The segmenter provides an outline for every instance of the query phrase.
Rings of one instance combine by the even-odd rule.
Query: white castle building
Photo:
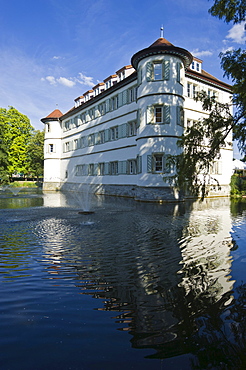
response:
[[[169,184],[165,177],[173,175],[173,170],[166,161],[167,156],[178,154],[180,150],[177,146],[177,141],[187,127],[195,125],[198,120],[208,116],[207,112],[203,111],[201,102],[197,102],[193,99],[199,91],[206,91],[208,95],[215,96],[222,103],[230,103],[231,87],[203,70],[201,60],[193,57],[189,51],[175,46],[161,36],[150,46],[134,54],[131,60],[131,64],[124,67],[76,99],[74,107],[64,115],[57,109],[41,120],[45,125],[44,190],[79,190],[82,184],[90,184],[94,193],[134,197],[138,200],[150,200],[167,201],[182,200],[179,191]],[[226,145],[221,151],[221,155],[217,162],[211,164],[211,170],[221,187],[211,187],[209,196],[229,196],[229,185],[232,172],[232,138]]]

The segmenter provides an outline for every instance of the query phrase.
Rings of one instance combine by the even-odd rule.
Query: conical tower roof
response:
[[[191,53],[185,49],[178,47],[175,46],[166,39],[162,37],[160,37],[152,44],[147,48],[141,50],[132,56],[131,63],[133,67],[137,70],[137,68],[139,61],[146,57],[154,55],[162,54],[175,55],[181,58],[184,64],[185,68],[187,68],[191,63],[193,59],[193,57]]]
[[[154,43],[149,46],[150,48],[152,47],[167,46],[175,46],[166,39],[162,37],[161,37],[157,39]]]
[[[54,120],[57,120],[64,114],[58,109],[56,109],[50,113],[47,117],[41,119],[41,120],[44,124],[46,121]]]

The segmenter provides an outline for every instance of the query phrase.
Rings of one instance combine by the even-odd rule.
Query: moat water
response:
[[[246,204],[245,200],[233,202],[226,198],[206,200],[202,203],[162,204],[140,203],[130,199],[107,197],[92,197],[90,206],[94,213],[86,215],[80,214],[82,195],[26,191],[22,189],[16,196],[7,192],[0,192],[0,366],[0,370],[49,370],[160,369],[246,369]]]

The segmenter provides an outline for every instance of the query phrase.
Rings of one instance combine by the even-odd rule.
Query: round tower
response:
[[[184,88],[185,70],[191,63],[193,58],[190,52],[182,48],[175,46],[163,37],[161,37],[147,48],[141,50],[132,56],[131,63],[136,70],[138,75],[138,90],[137,99],[139,110],[139,132],[137,140],[138,152],[142,159],[143,176],[139,176],[139,186],[162,187],[167,187],[170,191],[170,186],[165,180],[165,176],[172,173],[172,169],[167,164],[167,156],[178,154],[177,139],[183,134],[184,114],[183,108],[184,102]]]
[[[44,184],[43,186],[44,190],[55,190],[60,188],[61,182],[61,175],[60,166],[62,151],[61,137],[62,131],[61,123],[60,118],[63,115],[61,111],[56,109],[46,117],[40,120],[45,124],[44,151]]]

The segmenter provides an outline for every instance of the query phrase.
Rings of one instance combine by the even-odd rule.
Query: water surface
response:
[[[230,203],[229,199],[206,200],[203,204],[197,203],[168,204],[160,205],[135,202],[129,199],[94,197],[91,206],[95,214],[82,215],[77,212],[82,208],[81,197],[74,194],[50,193],[26,193],[22,191],[15,197],[8,194],[0,195],[0,282],[1,286],[0,305],[0,368],[4,370],[85,369],[245,369],[245,318],[246,296],[245,272],[246,262],[246,221],[245,216],[246,202]]]

